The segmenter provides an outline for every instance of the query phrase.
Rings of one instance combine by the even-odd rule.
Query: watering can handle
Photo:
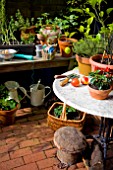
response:
[[[23,87],[19,86],[19,88],[25,95],[26,96],[30,99],[30,97],[27,93],[26,89]]]
[[[45,96],[43,99],[45,99],[51,92],[51,88],[48,86],[46,86],[45,89],[49,89],[49,91]]]

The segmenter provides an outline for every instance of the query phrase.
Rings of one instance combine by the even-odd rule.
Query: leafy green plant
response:
[[[1,34],[2,29],[3,29],[6,17],[5,12],[5,0],[1,0],[0,3],[0,26],[1,24],[0,32]]]
[[[15,35],[15,32],[20,30],[25,29],[33,25],[34,25],[34,18],[28,19],[30,18],[24,18],[19,9],[18,9],[16,13],[15,12],[15,16],[11,16],[10,19],[7,19],[6,16],[4,20],[3,17],[4,19],[4,15],[2,15],[6,12],[3,10],[1,11],[4,11],[0,13],[0,19],[2,16],[2,20],[0,21],[1,25],[1,27],[0,31],[1,35],[0,38],[3,45],[6,44],[13,44],[17,43],[15,44],[31,43],[34,41],[34,37],[33,39],[32,36],[28,36],[30,37],[29,40],[25,41],[25,39],[22,39],[21,42],[18,41]]]
[[[1,83],[0,88],[0,110],[10,110],[14,109],[17,105],[17,102],[13,99],[9,99],[9,92],[7,88],[3,85]]]
[[[109,20],[110,14],[113,10],[113,8],[109,8],[105,9],[105,8],[107,5],[107,1],[103,0],[86,0],[85,3],[85,8],[70,8],[71,11],[74,11],[79,13],[84,16],[85,16],[85,21],[84,19],[81,23],[81,27],[80,25],[79,31],[84,33],[85,37],[86,36],[90,34],[92,24],[96,23],[96,27],[99,23],[100,25],[98,29],[101,33],[106,34],[106,33],[108,34],[111,30],[110,31],[109,26],[106,25],[108,18]],[[103,9],[103,5],[104,3],[104,7]]]
[[[97,70],[93,72],[91,72],[89,73],[90,79],[90,85],[91,87],[96,89],[99,90],[105,90],[109,89],[113,81],[113,75],[111,74],[109,69],[107,68],[104,70]]]
[[[13,99],[8,100],[6,99],[0,99],[0,110],[10,110],[14,109],[17,105],[17,102]]]
[[[59,118],[62,112],[63,108],[63,106],[61,105],[57,106],[59,107],[54,108],[54,113],[55,117]],[[69,114],[71,112],[76,112],[77,110],[70,106],[66,106],[66,114]]]
[[[73,52],[77,54],[82,57],[90,58],[92,56],[96,54],[102,54],[106,47],[106,41],[104,41],[104,40],[99,33],[98,35],[97,33],[96,37],[90,36],[83,38],[82,38],[76,42],[73,43]]]

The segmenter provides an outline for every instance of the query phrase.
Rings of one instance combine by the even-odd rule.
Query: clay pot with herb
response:
[[[14,99],[10,99],[9,96],[9,92],[7,88],[5,86],[1,84],[0,87],[0,124],[3,125],[9,125],[13,123],[14,123],[15,119],[15,114],[18,109],[18,104]]]
[[[88,87],[90,95],[94,98],[100,100],[106,99],[111,91],[112,91],[113,77],[112,73],[110,72],[109,68],[104,69],[106,70],[97,70],[93,72],[90,72],[89,77],[90,75],[90,78],[89,87]]]

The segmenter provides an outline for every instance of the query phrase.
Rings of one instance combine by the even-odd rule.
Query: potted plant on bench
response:
[[[15,114],[18,109],[18,103],[13,99],[9,98],[9,90],[4,86],[6,85],[1,84],[0,87],[0,124],[3,125],[9,125],[13,123],[14,123],[15,119]]]
[[[31,55],[35,54],[35,46],[34,42],[35,38],[35,35],[31,29],[34,30],[35,28],[36,27],[32,26],[34,22],[34,18],[28,19],[29,18],[24,18],[21,13],[20,10],[17,10],[16,14],[15,12],[15,16],[11,16],[8,20],[8,18],[6,18],[5,7],[5,0],[2,0],[0,6],[0,18],[1,18],[0,22],[1,26],[0,31],[0,41],[1,43],[0,48],[3,49],[14,49],[18,51],[18,53],[23,54],[31,54]]]

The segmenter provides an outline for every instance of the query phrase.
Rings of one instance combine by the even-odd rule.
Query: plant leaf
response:
[[[107,14],[109,15],[113,10],[113,8],[108,8],[106,11]]]
[[[87,21],[88,25],[92,25],[91,24],[93,21],[94,17],[90,17]]]

